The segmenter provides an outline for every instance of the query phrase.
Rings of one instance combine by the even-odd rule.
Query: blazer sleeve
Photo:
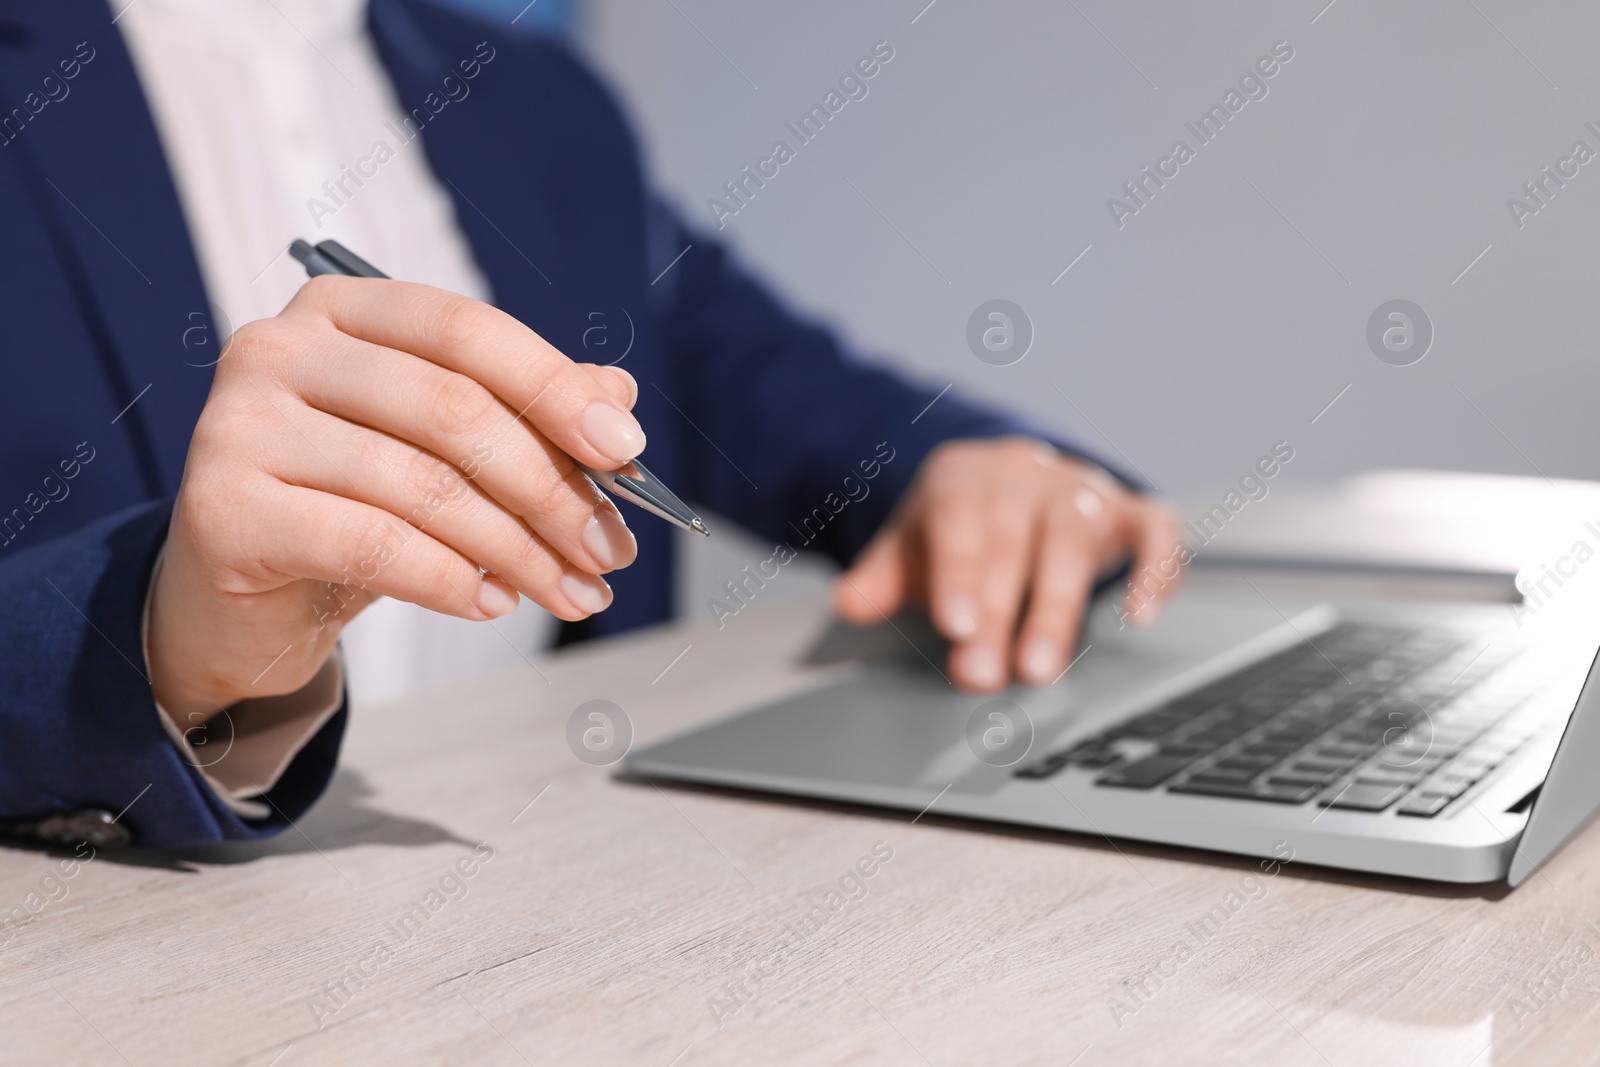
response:
[[[141,619],[153,565],[167,533],[171,500],[127,510],[0,560],[0,820],[24,820],[58,812],[98,807],[121,815],[135,845],[158,847],[271,836],[304,813],[324,790],[333,772],[348,711],[343,707],[300,752],[267,795],[272,814],[261,820],[244,820],[228,808],[172,743],[158,717],[141,648]]]
[[[1047,441],[1066,452],[1102,467],[1132,487],[1137,484],[1060,436],[1015,417],[865,363],[844,350],[829,331],[790,312],[713,240],[688,230],[671,209],[653,200],[649,208],[650,244],[666,259],[692,242],[693,247],[660,282],[672,284],[658,300],[655,319],[674,392],[667,398],[693,427],[684,434],[686,471],[681,477],[691,496],[766,538],[823,551],[844,565],[865,546],[906,488],[928,452],[951,439],[1027,435]]]

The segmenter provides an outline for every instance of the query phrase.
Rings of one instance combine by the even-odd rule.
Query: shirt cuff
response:
[[[157,701],[156,708],[165,732],[185,758],[231,811],[244,818],[260,819],[271,815],[271,807],[255,798],[270,790],[304,747],[336,713],[343,703],[344,671],[341,653],[334,653],[304,687],[290,694],[244,700],[203,721],[180,725]],[[141,644],[148,670],[148,641],[150,593],[164,560],[164,546],[153,568],[141,622]]]

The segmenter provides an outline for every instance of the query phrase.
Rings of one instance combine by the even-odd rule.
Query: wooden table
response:
[[[0,1059],[7,1063],[253,1064],[382,1063],[703,1065],[707,1063],[1038,1064],[1206,1063],[1472,1065],[1600,1061],[1600,832],[1587,831],[1520,890],[1434,886],[1288,866],[1266,879],[1255,861],[922,817],[625,782],[576,758],[566,742],[568,715],[592,698],[625,708],[641,743],[805,682],[799,659],[825,622],[820,605],[788,605],[729,618],[726,628],[672,628],[568,653],[448,691],[356,711],[341,771],[321,805],[274,842],[152,857],[100,854],[0,952]],[[0,899],[9,910],[59,862],[28,851],[0,851]],[[1204,932],[1197,923],[1219,903],[1229,918]]]

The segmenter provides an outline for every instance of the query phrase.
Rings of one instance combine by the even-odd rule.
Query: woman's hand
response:
[[[573,463],[614,470],[644,450],[645,434],[630,413],[638,388],[624,371],[574,363],[513,318],[487,305],[430,287],[397,281],[332,277],[312,279],[279,316],[245,325],[229,340],[192,440],[150,609],[149,663],[155,698],[178,721],[198,721],[242,699],[295,692],[316,674],[346,623],[377,596],[395,597],[468,620],[505,616],[524,594],[563,620],[579,620],[610,605],[612,592],[600,575],[633,562],[637,546],[617,510]]]
[[[1102,472],[1031,438],[952,441],[930,452],[896,511],[835,587],[836,606],[845,619],[861,624],[879,622],[910,599],[928,603],[936,627],[955,644],[948,663],[952,681],[976,693],[1000,690],[1015,676],[1030,685],[1049,685],[1069,664],[1087,599],[1098,577],[1131,555],[1135,576],[1174,558],[1180,526],[1164,504],[1125,489]],[[1151,621],[1175,586],[1176,564],[1148,602],[1130,584],[1126,614],[1140,623]]]

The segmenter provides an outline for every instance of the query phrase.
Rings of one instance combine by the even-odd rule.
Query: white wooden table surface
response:
[[[926,818],[623,782],[576,759],[566,742],[567,717],[587,699],[611,699],[628,713],[641,743],[802,682],[798,660],[824,623],[820,605],[744,611],[722,630],[673,628],[578,651],[455,689],[356,713],[331,793],[296,827],[266,846],[229,846],[159,863],[101,854],[59,884],[53,900],[0,951],[0,1062],[59,1064],[627,1063],[658,1067],[745,1063],[1038,1064],[1206,1063],[1472,1065],[1600,1061],[1600,832],[1589,830],[1519,891],[1431,886],[1289,866],[1269,879],[1249,860]],[[60,862],[28,851],[0,851],[0,902],[9,911]],[[1198,921],[1220,903],[1229,919],[1199,933]]]

